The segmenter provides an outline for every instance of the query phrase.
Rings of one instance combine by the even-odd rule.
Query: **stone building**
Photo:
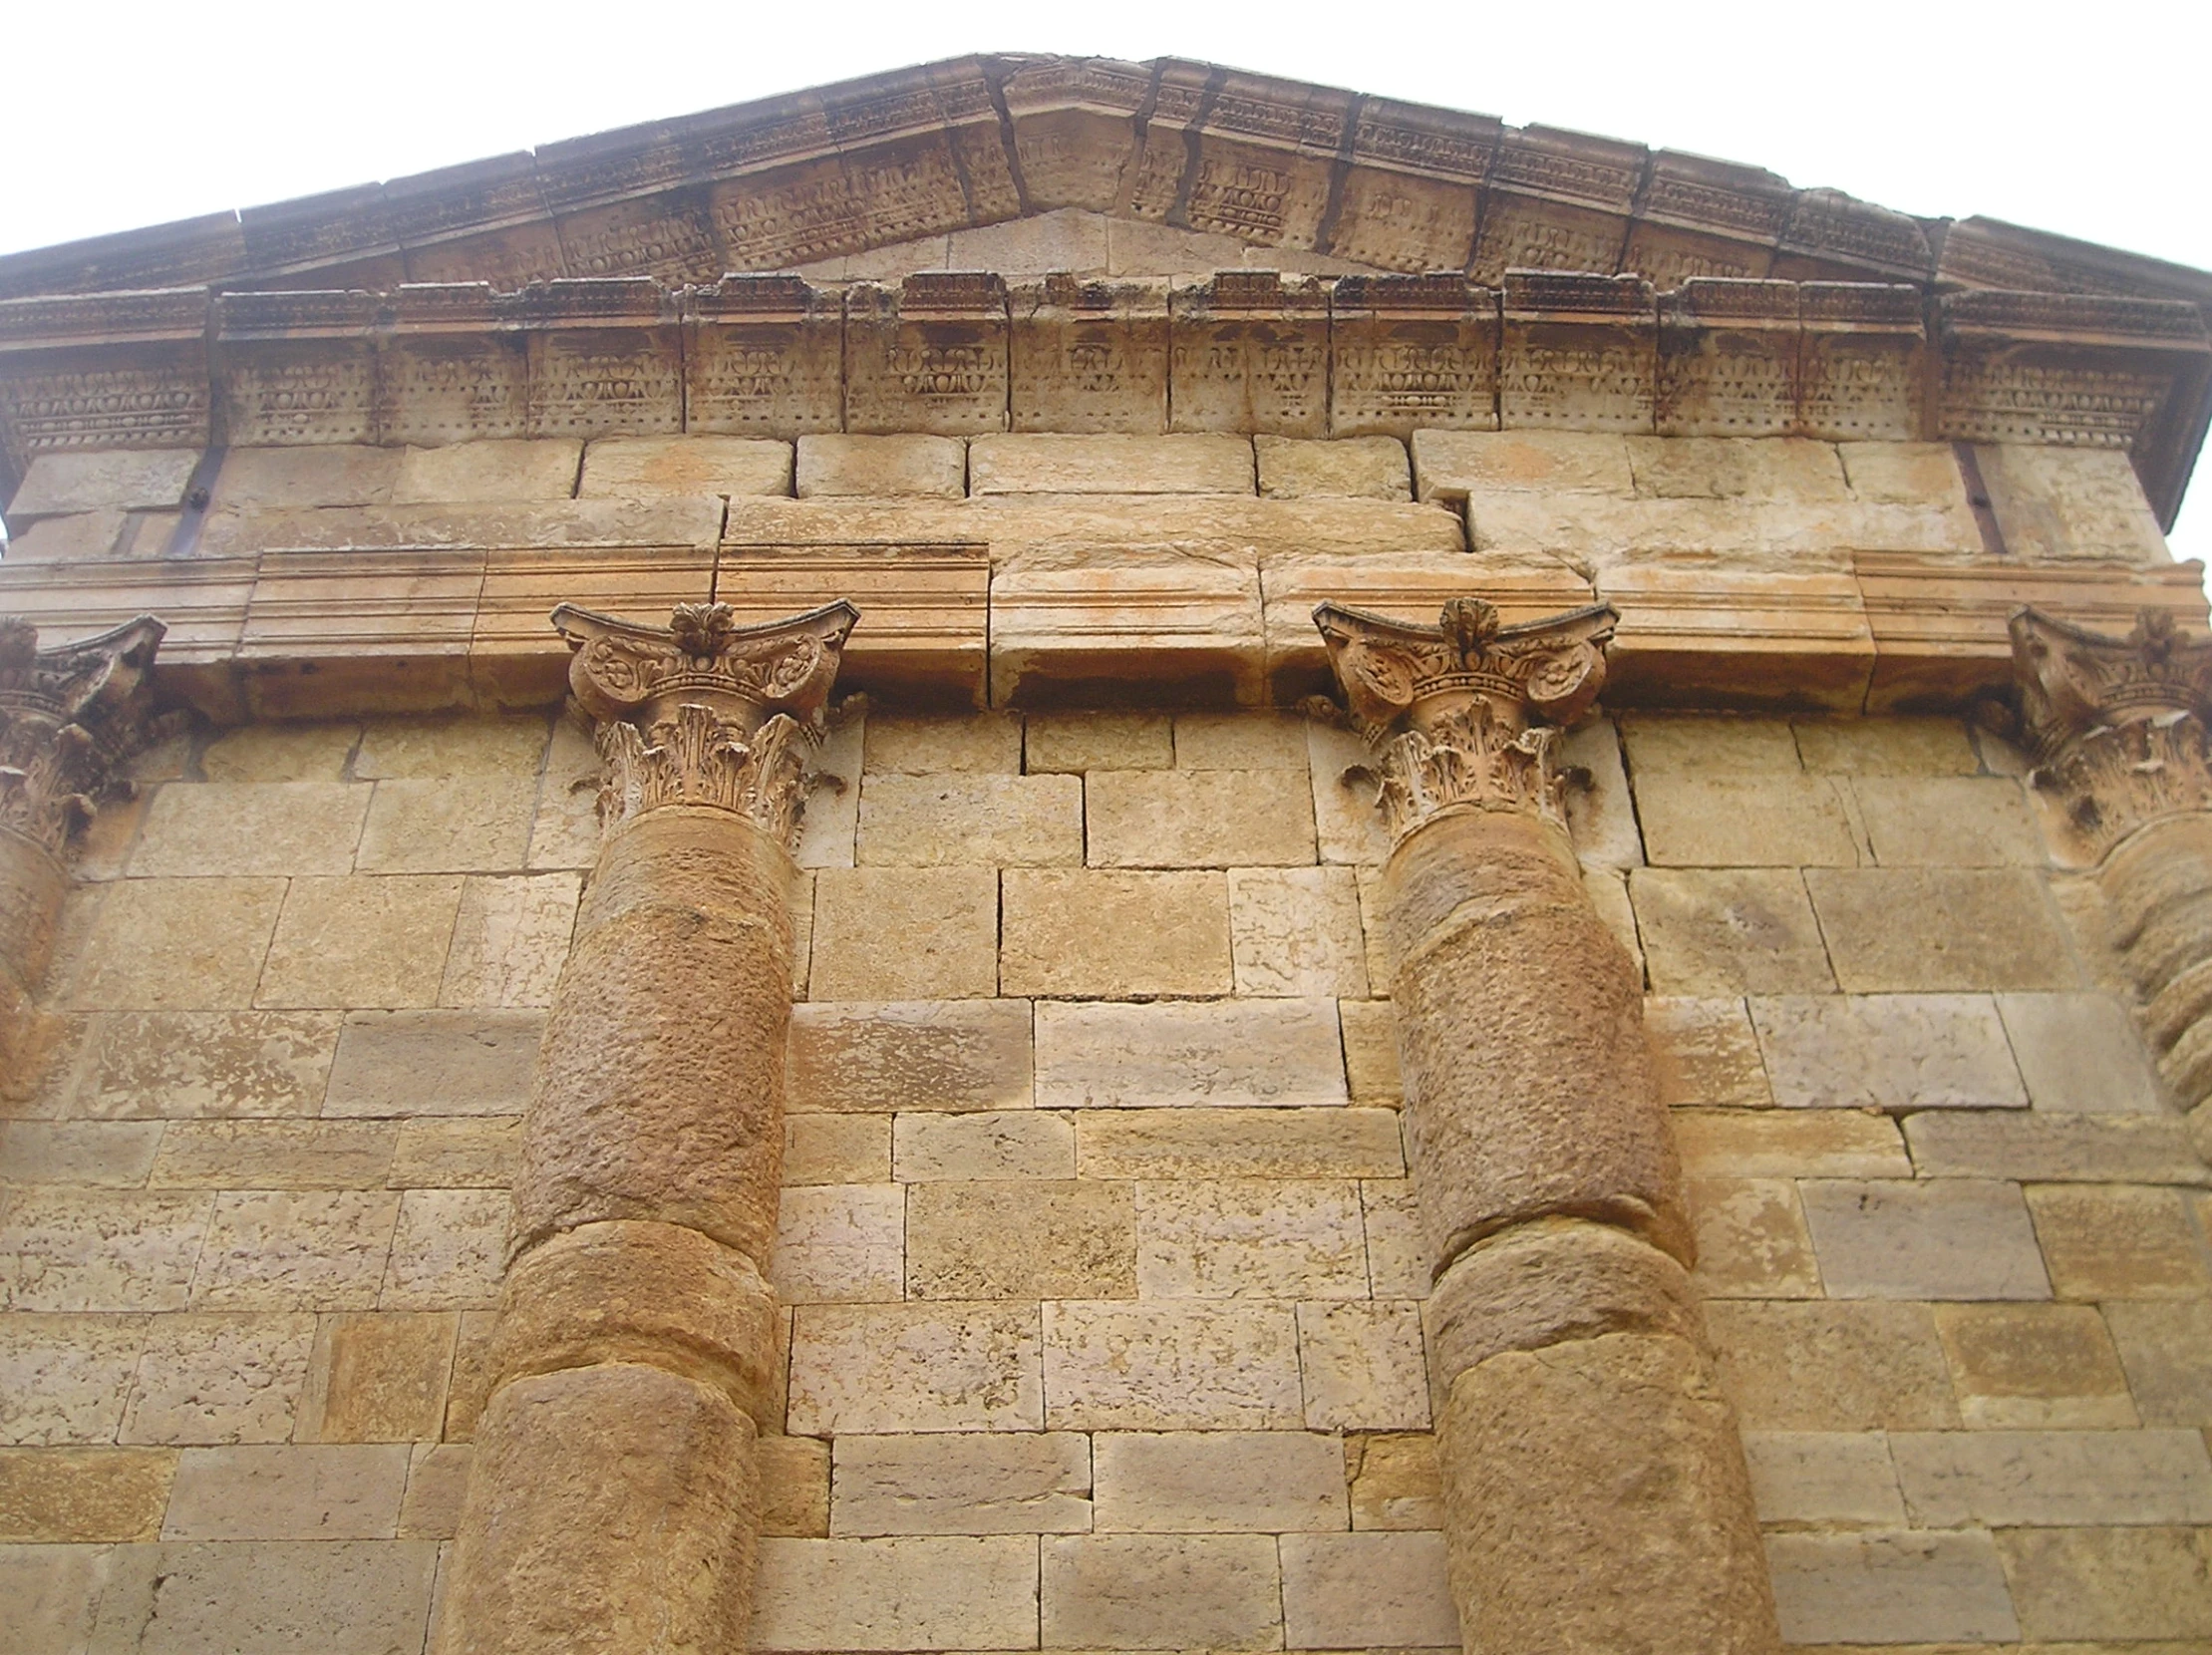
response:
[[[1788,1646],[2176,1654],[2212,1648],[2211,815],[2203,574],[2162,542],[2212,411],[2211,276],[1988,220],[1924,221],[1738,166],[1187,64],[971,58],[356,190],[0,259],[0,496],[12,496],[0,628],[0,1651],[7,1655],[730,1655],[730,1651],[1442,1650],[1484,1655],[1752,1655]]]

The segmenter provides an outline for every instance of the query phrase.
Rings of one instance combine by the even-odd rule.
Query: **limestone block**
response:
[[[1687,1193],[1698,1245],[1698,1263],[1692,1279],[1699,1291],[1709,1297],[1779,1298],[1815,1298],[1821,1296],[1820,1275],[1793,1182],[1785,1178],[1708,1178],[1689,1181]]]
[[[867,720],[864,765],[871,778],[874,774],[931,775],[950,772],[1018,773],[1022,768],[1024,728],[1022,719],[994,713],[962,718],[898,718],[880,715]]]
[[[338,782],[363,734],[358,723],[271,724],[256,723],[221,733],[201,751],[200,768],[208,784]]]
[[[1035,1646],[1038,1607],[1036,1540],[1023,1536],[914,1536],[882,1538],[770,1539],[763,1542],[749,1644],[759,1650],[926,1651]]]
[[[2106,994],[2008,994],[1998,996],[1998,1006],[2034,1110],[2054,1113],[2156,1114],[2163,1108],[2141,1041],[2123,1004]]]
[[[1318,720],[1308,722],[1309,765],[1320,858],[1324,863],[1354,863],[1379,867],[1388,857],[1391,842],[1376,801],[1375,784],[1364,775],[1372,758],[1365,744],[1353,731],[1336,729]]]
[[[1560,558],[1578,568],[1617,572],[1653,561],[1712,564],[1770,575],[1819,569],[1848,572],[1858,548],[1873,546],[1936,557],[1980,555],[1981,541],[1971,517],[1924,505],[1864,504],[1851,499],[1680,498],[1618,498],[1594,494],[1497,493],[1469,495],[1467,505],[1469,547],[1477,553]]]
[[[2016,782],[1998,778],[1859,778],[1851,784],[1877,861],[1890,866],[2043,866],[2048,853]]]
[[[492,1360],[499,1319],[495,1311],[465,1311],[460,1314],[456,1356],[448,1403],[445,1434],[449,1441],[466,1443],[472,1438],[474,1424],[488,1398],[494,1377]]]
[[[538,791],[535,777],[471,777],[438,780],[414,779],[379,781],[363,831],[356,865],[363,872],[394,873],[479,872],[519,869],[524,861]]]
[[[1192,1107],[1156,1111],[1090,1111],[1076,1117],[1075,1142],[1085,1177],[1166,1179],[1399,1177],[1405,1170],[1396,1111],[1367,1108],[1286,1108],[1256,1114],[1245,1109]]]
[[[1420,430],[1412,438],[1412,458],[1419,499],[1464,499],[1471,495],[1495,492],[1589,493],[1628,497],[1635,489],[1626,440],[1620,435],[1547,431],[1475,432]]]
[[[0,1166],[7,1166],[10,1182],[53,1183],[138,1187],[147,1184],[164,1129],[159,1123],[0,1121]]]
[[[796,446],[796,493],[799,497],[847,496],[914,496],[960,497],[966,494],[967,461],[966,446],[960,439],[934,436],[851,436],[820,434],[799,437]]]
[[[1326,867],[1230,867],[1228,874],[1231,940],[1238,993],[1259,996],[1343,996],[1362,1000],[1369,992],[1356,882],[1350,868]]]
[[[1806,1180],[1800,1189],[1824,1281],[1830,1297],[1970,1300],[2047,1298],[2051,1290],[2022,1194],[2017,1184],[1979,1179],[1947,1178],[1930,1182]]]
[[[285,880],[272,878],[130,879],[105,888],[66,997],[66,1005],[83,1010],[232,1010],[250,1004],[286,890]]]
[[[1981,769],[1965,725],[1957,719],[1926,717],[1887,717],[1858,719],[1798,720],[1792,726],[1804,768],[1815,773],[1886,779],[1972,777]]]
[[[2038,1239],[2057,1298],[2075,1300],[2192,1299],[2212,1291],[2198,1238],[2180,1190],[2120,1185],[2041,1185],[2026,1192]]]
[[[963,868],[825,868],[816,874],[809,996],[816,1000],[898,1000],[988,997],[999,990],[999,880],[990,870]]]
[[[96,1448],[0,1448],[0,1541],[19,1542],[147,1541],[158,1537],[176,1466],[176,1455],[162,1450]]]
[[[161,1532],[169,1540],[335,1540],[395,1538],[410,1457],[406,1445],[370,1446],[271,1446],[185,1449],[177,1464],[175,1485]]]
[[[1347,1101],[1334,1001],[1314,999],[1182,1003],[1042,1003],[1037,1007],[1038,1103],[1043,1108],[1130,1108],[1208,1106],[1328,1106]]]
[[[1977,1112],[1948,1117],[1913,1117],[1905,1123],[1907,1141],[1922,1176],[1984,1176],[2061,1181],[2135,1181],[2151,1183],[2205,1184],[2212,1175],[2189,1142],[2184,1124],[2170,1116],[1999,1115]]]
[[[1137,1228],[1128,1184],[1072,1178],[1005,1181],[936,1181],[914,1184],[907,1192],[907,1294],[914,1299],[1106,1299],[1134,1297],[1138,1290]]]
[[[398,1534],[401,1539],[424,1538],[451,1539],[458,1526],[473,1453],[469,1445],[426,1442],[413,1445],[406,1489],[399,1515]]]
[[[2062,1527],[2129,1523],[2204,1523],[2212,1509],[2212,1468],[2201,1433],[2180,1430],[2118,1432],[2068,1430],[1894,1434],[1889,1441],[1902,1489],[1916,1527]]]
[[[1746,1432],[1744,1446],[1758,1517],[1766,1526],[1903,1528],[1905,1512],[1889,1451],[1889,1440],[1879,1433]]]
[[[1656,1649],[1703,1651],[1735,1643],[1755,1649],[1772,1613],[1738,1436],[1705,1357],[1690,1340],[1664,1333],[1609,1333],[1532,1352],[1506,1351],[1459,1375],[1452,1385],[1442,1438],[1451,1523],[1446,1531],[1468,1649],[1504,1654],[1547,1639],[1599,1649],[1643,1639]]]
[[[13,532],[8,542],[8,562],[23,565],[109,560],[126,554],[133,520],[129,514],[112,508],[40,518]]]
[[[1662,1101],[1673,1107],[1763,1107],[1773,1102],[1754,1031],[1741,998],[1655,996],[1645,1000],[1644,1022],[1651,1049],[1654,1080]]]
[[[1334,1303],[1301,1302],[1297,1307],[1306,1425],[1316,1431],[1419,1431],[1429,1425],[1429,1395],[1419,1305],[1408,1302],[1362,1302]]]
[[[2202,1359],[2206,1340],[2212,1337],[2212,1306],[2199,1302],[2118,1302],[2105,1307],[2104,1318],[2119,1356],[2137,1410],[2145,1426],[2212,1426],[2212,1373]]]
[[[1093,1525],[1092,1442],[1079,1434],[1006,1432],[872,1436],[840,1435],[835,1442],[829,1532],[838,1536],[1087,1532]]]
[[[1342,1449],[1332,1438],[1303,1432],[1129,1433],[1103,1434],[1096,1439],[1094,1528],[1100,1532],[1283,1532],[1346,1527],[1348,1507]]]
[[[145,1317],[41,1315],[19,1311],[0,1316],[0,1445],[12,1447],[114,1442],[132,1385],[147,1324]]]
[[[149,1556],[137,1614],[146,1618],[126,1631],[148,1655],[180,1655],[200,1649],[317,1649],[333,1655],[386,1655],[418,1646],[429,1614],[440,1549],[433,1540],[165,1544]]]
[[[1639,779],[1637,798],[1648,854],[1654,864],[1692,867],[1784,866],[1814,865],[1856,867],[1861,859],[1840,794],[1828,779],[1802,776],[1757,777],[1671,775],[1663,772]]]
[[[1086,844],[1089,862],[1096,866],[1164,867],[1307,864],[1316,858],[1309,780],[1300,770],[1248,771],[1179,769],[1174,771],[1095,772],[1085,786]]]
[[[1617,730],[1611,720],[1595,719],[1569,734],[1559,748],[1559,761],[1569,780],[1566,797],[1570,832],[1578,855],[1586,867],[1625,868],[1644,864],[1645,856],[1636,808],[1623,765]]]
[[[1167,715],[1130,712],[1034,713],[1025,724],[1023,768],[1031,774],[1084,773],[1094,770],[1125,771],[1168,768],[1173,762],[1172,729]]]
[[[1259,494],[1268,498],[1300,498],[1318,496],[1406,500],[1412,498],[1412,479],[1406,445],[1395,437],[1365,437],[1316,442],[1263,435],[1254,439],[1259,471]]]
[[[174,1123],[165,1130],[150,1181],[154,1187],[253,1188],[356,1188],[383,1185],[389,1173],[397,1143],[397,1128],[391,1124],[288,1121],[214,1121]]]
[[[461,1007],[541,1007],[549,1005],[573,932],[581,881],[574,873],[557,873],[472,878],[466,882],[440,993],[441,1005]]]
[[[365,728],[353,765],[354,776],[364,780],[405,780],[428,781],[496,776],[524,778],[537,776],[547,745],[547,727],[543,715],[514,715],[488,718],[371,720]]]
[[[1420,1298],[1428,1292],[1433,1271],[1419,1226],[1417,1205],[1410,1179],[1363,1180],[1362,1197],[1372,1288],[1379,1298]]]
[[[0,1219],[0,1299],[8,1309],[51,1312],[166,1310],[185,1309],[194,1264],[210,1222],[212,1197],[204,1194],[26,1186],[12,1190]]]
[[[7,509],[11,520],[107,507],[126,509],[178,506],[200,455],[189,449],[104,450],[47,452],[33,458]]]
[[[1842,442],[1836,447],[1853,496],[1866,501],[1900,503],[1927,502],[1967,508],[1963,478],[1951,445],[1943,443],[1891,442]]]
[[[1778,1534],[1768,1539],[1767,1550],[1783,1637],[1791,1644],[1878,1640],[1884,1643],[2008,1642],[2020,1636],[2002,1565],[1990,1536],[1980,1530],[1950,1535],[1889,1531],[1861,1535]]]
[[[1961,1304],[1937,1306],[1936,1316],[1965,1425],[1988,1429],[2072,1429],[2125,1428],[2139,1423],[2112,1340],[2101,1317],[2091,1307],[2059,1304]]]
[[[1034,1111],[1013,1111],[963,1115],[927,1111],[900,1113],[891,1131],[891,1163],[900,1182],[1025,1178],[1070,1178],[1077,1172],[1077,1133],[1068,1116]]]
[[[892,1121],[886,1117],[827,1115],[792,1115],[787,1117],[783,1169],[785,1188],[851,1183],[885,1183],[892,1178]]]
[[[462,879],[448,875],[295,877],[289,885],[255,994],[255,1005],[271,1008],[403,1008],[435,1004],[453,936],[462,892]]]
[[[0,1648],[8,1655],[44,1655],[53,1649],[85,1649],[103,1601],[143,1596],[130,1590],[135,1580],[118,1588],[116,1576],[137,1574],[125,1562],[153,1549],[149,1547],[120,1548],[104,1545],[0,1544],[0,1599],[11,1604],[10,1624],[0,1632]]]
[[[1650,984],[1659,994],[1681,996],[1827,992],[1834,986],[1823,937],[1801,875],[1796,870],[1638,868],[1630,873],[1630,890],[1646,955]]]
[[[442,1433],[458,1323],[452,1314],[339,1314],[320,1319],[308,1385],[302,1401],[296,1439],[301,1442],[360,1443],[436,1440]]]
[[[2212,1546],[2202,1529],[2133,1526],[2108,1528],[2028,1528],[1997,1536],[2025,1636],[2034,1639],[2102,1638],[2124,1648],[2125,1640],[2169,1638],[2192,1640],[2212,1636]]]
[[[327,1116],[512,1116],[526,1108],[531,1074],[545,1023],[542,1013],[531,1010],[413,1010],[349,1013],[340,1033],[323,1112]]]
[[[1235,436],[1193,435],[1160,436],[1024,434],[974,438],[969,447],[969,491],[974,495],[1143,495],[1147,494],[1250,495],[1254,492],[1253,440]]]
[[[519,1653],[564,1640],[607,1648],[697,1648],[725,1646],[742,1635],[760,1506],[752,1422],[718,1392],[654,1368],[611,1364],[525,1377],[498,1390],[477,1426],[471,1487],[445,1592],[441,1649]],[[608,1544],[608,1535],[652,1535],[651,1543]],[[625,1467],[621,1478],[602,1475],[608,1462]],[[578,1442],[591,1443],[594,1454],[576,1455]]]
[[[145,1348],[121,1427],[121,1442],[148,1444],[283,1443],[291,1438],[317,1332],[316,1317],[304,1314],[159,1316],[148,1323]]]
[[[211,1220],[193,1272],[191,1298],[194,1310],[358,1310],[376,1307],[402,1197],[381,1191],[232,1191],[215,1196]]]
[[[373,505],[389,503],[406,451],[357,445],[335,444],[276,448],[231,448],[224,457],[212,493],[210,512],[229,512],[250,508]]]
[[[790,496],[793,490],[793,445],[788,442],[725,436],[689,435],[677,438],[611,437],[593,441],[584,452],[577,494],[580,497],[629,496],[657,495]]]
[[[1086,868],[1082,869],[1008,869],[1001,878],[1004,906],[999,968],[1001,991],[1009,994],[1106,996],[1227,994],[1233,985],[1226,878],[1222,871],[1145,871]]]
[[[601,838],[596,804],[599,782],[599,763],[589,736],[578,728],[577,718],[557,719],[548,748],[532,829],[528,864],[533,868],[588,869],[596,860]]]
[[[856,862],[874,866],[1082,864],[1084,857],[1084,783],[1074,777],[952,773],[933,775],[874,775],[860,788]]]
[[[2028,1102],[1995,1002],[1987,995],[1890,995],[1753,998],[1749,1006],[1776,1104],[1789,1108],[1876,1108],[1895,1113],[1929,1109],[2023,1109]]]
[[[1445,1579],[1445,1544],[1441,1533],[1287,1534],[1281,1542],[1286,1645],[1303,1650],[1391,1647],[1458,1647],[1459,1619]]]
[[[1353,1529],[1358,1530],[1439,1530],[1443,1521],[1442,1486],[1433,1436],[1422,1434],[1347,1436],[1344,1440]]]
[[[1368,1290],[1363,1228],[1357,1190],[1352,1183],[1326,1179],[1182,1179],[1143,1183],[1137,1188],[1135,1281],[1145,1299],[1246,1298],[1288,1300],[1364,1298]]]
[[[403,1193],[383,1288],[378,1303],[384,1309],[407,1310],[488,1308],[497,1302],[511,1204],[505,1189],[408,1189]]]
[[[1835,445],[1790,438],[1669,437],[1631,435],[1625,438],[1636,495],[1656,498],[1752,498],[1762,500],[1834,501],[1851,497]]]
[[[1210,522],[1151,524],[1146,508],[1181,496],[1081,496],[1099,522],[1080,552],[1058,546],[1024,555],[1008,540],[993,538],[998,564],[990,592],[990,697],[995,703],[1029,708],[1093,704],[1157,705],[1167,702],[1255,705],[1265,698],[1267,655],[1260,574],[1248,539],[1221,553],[1191,545],[1222,531]],[[1038,504],[1040,496],[1001,497],[984,505]],[[1227,496],[1209,496],[1209,503],[1257,504]],[[1039,535],[1047,526],[1033,519],[1020,526]]]
[[[155,794],[141,840],[132,857],[132,873],[141,877],[204,874],[269,874],[344,873],[350,870],[372,790],[347,784],[302,782],[271,784],[168,784]]]
[[[1399,1067],[1395,1017],[1389,1001],[1339,1000],[1349,1092],[1354,1103],[1379,1105],[1395,1110],[1403,1105],[1403,1081]]]
[[[1310,766],[1306,731],[1309,721],[1288,714],[1244,713],[1187,713],[1174,719],[1175,767],[1180,770],[1245,772],[1296,771]]]
[[[1219,1651],[1280,1648],[1283,1635],[1279,1569],[1274,1539],[1257,1534],[1113,1535],[1051,1537],[1043,1541],[1041,1565],[1041,1634],[1045,1647],[1131,1650],[1203,1647]]]
[[[820,1538],[828,1533],[830,1486],[830,1446],[813,1439],[771,1435],[757,1439],[756,1458],[762,1485],[762,1533],[766,1535]]]
[[[1861,1302],[1714,1301],[1704,1307],[1724,1387],[1745,1430],[1818,1431],[1953,1429],[1960,1422],[1931,1310],[1923,1305]]]
[[[903,1296],[906,1215],[903,1189],[894,1183],[787,1188],[781,1199],[777,1237],[770,1277],[779,1301],[785,1304],[897,1300]]]
[[[1137,1303],[1063,1301],[1044,1306],[1044,1374],[1048,1424],[1055,1430],[1116,1431],[1296,1430],[1304,1423],[1292,1307],[1265,1303]]]
[[[2016,990],[2052,990],[2075,987],[2076,972],[2043,881],[2024,869],[1809,869],[1804,877],[1833,959],[1837,981],[1846,992]]]
[[[794,1312],[788,1426],[793,1434],[823,1436],[959,1431],[1037,1431],[1046,1427],[1038,1307],[1003,1304],[909,1303],[905,1304],[801,1306]]]
[[[2003,444],[1977,446],[1977,458],[2006,549],[2013,556],[2042,561],[2083,557],[2115,558],[2137,564],[2165,562],[2171,557],[2130,460],[2125,451]]]
[[[481,1118],[430,1119],[401,1122],[389,1184],[394,1187],[509,1188],[518,1166],[523,1123],[519,1117],[485,1117]]]
[[[1913,1174],[1899,1127],[1891,1120],[1866,1112],[1825,1111],[1801,1113],[1686,1110],[1676,1112],[1672,1120],[1687,1175],[1769,1177],[1810,1176],[1905,1178]]]
[[[1646,979],[1646,965],[1637,928],[1633,904],[1628,892],[1625,871],[1594,867],[1585,868],[1582,881],[1589,903],[1629,960],[1634,980],[1640,984]]]
[[[849,1004],[818,1001],[792,1009],[787,1107],[792,1112],[985,1112],[1029,1108],[1032,1102],[1031,1006],[1026,1000],[930,1001]]]
[[[794,858],[801,868],[854,865],[865,729],[865,711],[844,719],[826,736],[817,754],[800,815],[800,835]]]
[[[1640,786],[1652,776],[1738,775],[1785,776],[1801,770],[1797,741],[1787,721],[1757,716],[1715,716],[1632,713],[1619,721],[1630,769]]]
[[[583,445],[573,441],[508,439],[458,443],[436,448],[406,449],[390,496],[393,503],[564,500],[574,496]]]

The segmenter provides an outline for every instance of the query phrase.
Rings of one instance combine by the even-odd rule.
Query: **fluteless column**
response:
[[[69,882],[67,854],[104,796],[118,787],[120,765],[154,732],[148,678],[165,627],[150,615],[76,644],[41,652],[35,627],[19,617],[0,616],[0,1093],[18,1097],[36,1086],[47,1045],[33,999],[50,959]]]
[[[440,1635],[444,1655],[727,1655],[744,1647],[759,1509],[754,1442],[771,1400],[776,1318],[764,1272],[778,1217],[792,940],[788,902],[803,777],[855,611],[843,602],[780,624],[739,628],[726,604],[679,606],[668,629],[642,627],[564,606],[552,618],[574,647],[571,690],[598,723],[604,837],[552,1007],[527,1112],[506,1282],[493,1347],[493,1391],[480,1419]]]
[[[1720,1392],[1686,1267],[1695,1260],[1671,1129],[1651,1076],[1637,970],[1588,899],[1565,828],[1552,744],[1597,698],[1615,614],[1602,606],[1507,628],[1490,604],[1462,597],[1424,628],[1326,604],[1315,613],[1354,723],[1371,745],[1394,845],[1383,881],[1409,1140],[1421,1225],[1432,1265],[1431,1356],[1444,1403],[1440,1429],[1451,1583],[1468,1655],[1766,1655],[1779,1643],[1736,1421]]]

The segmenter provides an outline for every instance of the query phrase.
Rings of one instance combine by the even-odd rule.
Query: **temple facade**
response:
[[[1986,219],[1924,221],[1746,166],[1186,63],[970,58],[325,196],[0,259],[0,1655],[685,1655],[1194,1650],[1495,1655],[2184,1655],[2212,1643],[2212,656],[2202,572],[2164,544],[2212,413],[2212,275]]]

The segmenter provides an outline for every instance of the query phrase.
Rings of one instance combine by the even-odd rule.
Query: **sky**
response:
[[[323,191],[972,51],[1195,57],[1286,77],[1741,161],[1920,215],[1988,215],[2212,269],[2212,184],[2207,184],[2206,76],[2212,5],[2116,0],[2097,6],[1854,0],[1848,5],[1704,0],[1694,5],[1575,0],[1571,5],[1274,0],[1266,6],[1133,0],[1052,6],[984,0],[926,4],[588,6],[567,1],[382,0],[372,6],[206,0],[201,4],[21,0],[0,8],[0,252]],[[2195,490],[2171,538],[2176,556],[2212,559],[2212,481]]]

